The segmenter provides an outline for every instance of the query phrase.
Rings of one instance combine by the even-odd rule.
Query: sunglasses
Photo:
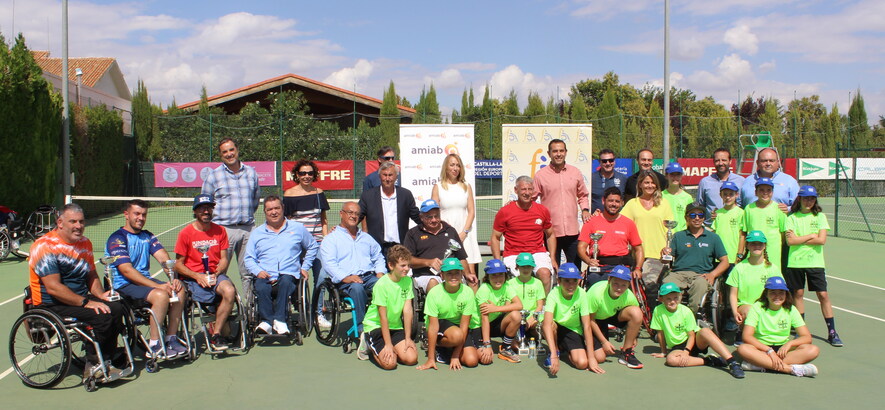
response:
[[[313,171],[298,171],[297,174],[299,176],[307,176],[309,175],[312,176],[317,174]]]
[[[705,214],[703,213],[689,213],[688,216],[691,219],[701,219],[705,217]]]
[[[382,159],[386,161],[393,161],[395,158],[395,156],[383,156]]]
[[[611,159],[600,159],[599,161],[602,163],[611,163],[615,162],[615,159],[613,158]]]

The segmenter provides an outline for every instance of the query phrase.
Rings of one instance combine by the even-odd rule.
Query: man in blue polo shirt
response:
[[[742,186],[745,179],[741,176],[730,171],[731,154],[729,150],[725,148],[718,148],[713,154],[715,173],[708,175],[700,180],[697,191],[696,201],[706,208],[706,212],[708,216],[707,225],[712,224],[712,218],[716,209],[721,209],[724,205],[720,195],[721,186],[725,182],[732,182],[739,190]],[[740,194],[737,199],[737,205],[741,207]]]
[[[319,246],[313,237],[301,223],[286,219],[281,198],[275,195],[265,197],[264,208],[266,223],[252,231],[247,246],[244,261],[249,274],[254,277],[254,288],[257,294],[257,305],[261,322],[257,325],[256,332],[270,334],[271,330],[277,334],[290,334],[287,322],[287,300],[297,288],[296,281],[302,278],[311,268],[318,252]],[[276,299],[271,298],[274,286],[278,287]]]
[[[663,279],[662,283],[673,282],[683,289],[688,288],[689,306],[696,314],[701,301],[704,295],[711,290],[716,278],[724,273],[729,266],[727,252],[719,236],[704,228],[704,221],[706,217],[705,208],[696,202],[686,207],[685,216],[688,229],[675,233],[671,243],[672,249],[665,248],[664,252],[669,252],[674,257],[673,268]],[[713,260],[719,260],[714,268]]]
[[[756,183],[759,178],[771,178],[773,185],[773,195],[772,199],[778,204],[779,209],[785,213],[788,213],[790,207],[797,197],[799,190],[799,185],[795,178],[785,173],[781,169],[781,164],[779,160],[778,153],[772,148],[766,148],[759,152],[757,159],[757,169],[756,173],[747,177],[741,189],[741,198],[739,203],[745,206],[756,201],[757,197],[755,193]]]
[[[615,153],[610,149],[606,148],[599,151],[599,169],[591,174],[591,213],[593,214],[604,209],[603,200],[605,190],[611,187],[616,187],[621,191],[622,197],[626,186],[627,176],[615,170]]]

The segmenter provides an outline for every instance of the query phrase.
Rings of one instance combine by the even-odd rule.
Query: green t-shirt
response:
[[[566,299],[562,294],[562,287],[558,286],[551,291],[546,300],[545,311],[553,314],[554,322],[567,328],[581,335],[585,334],[581,321],[581,317],[589,314],[588,304],[586,302],[587,296],[583,288],[577,287],[571,299]]]
[[[674,230],[674,232],[680,231],[686,229],[687,224],[684,216],[686,207],[691,204],[694,200],[692,196],[683,190],[677,194],[671,194],[668,190],[664,190],[661,195],[670,203],[673,214],[673,216],[677,222],[677,226]]]
[[[402,314],[406,301],[410,300],[414,298],[414,293],[411,277],[404,277],[397,282],[390,279],[389,273],[377,281],[373,289],[372,301],[367,311],[363,321],[363,325],[366,333],[381,327],[381,321],[378,312],[378,306],[386,306],[389,329],[404,329]]]
[[[759,265],[753,265],[746,259],[736,265],[730,274],[726,282],[727,285],[737,288],[738,305],[751,305],[757,302],[764,290],[765,283],[768,278],[776,276],[781,278],[782,276],[779,266],[772,264],[768,267],[763,263]]]
[[[745,326],[751,326],[755,328],[754,336],[763,344],[771,346],[777,346],[785,344],[790,338],[790,332],[791,328],[798,328],[806,325],[796,308],[789,309],[783,308],[777,310],[763,309],[761,303],[756,303],[750,309],[744,322]]]
[[[612,299],[608,291],[609,285],[609,281],[600,281],[593,285],[587,292],[590,314],[595,314],[595,319],[600,320],[608,319],[618,313],[619,311],[628,306],[639,306],[638,301],[633,293],[631,289],[626,289],[622,295],[616,299]]]
[[[543,284],[539,279],[531,276],[530,281],[523,283],[518,277],[514,277],[507,281],[509,286],[521,300],[523,306],[522,310],[537,311],[537,301],[546,299]]]
[[[477,307],[476,312],[472,315],[470,328],[478,328],[481,324],[481,314],[479,310],[479,305],[483,303],[491,303],[497,306],[503,306],[509,303],[516,295],[515,291],[506,281],[500,289],[494,290],[490,283],[483,283],[476,292],[475,298]],[[489,322],[494,321],[503,313],[499,312],[489,313]]]
[[[785,231],[785,227],[786,215],[779,209],[778,204],[772,201],[769,205],[764,208],[757,207],[756,202],[749,204],[744,211],[744,232],[749,232],[755,230],[761,231],[765,236],[767,240],[767,252],[771,263],[777,266],[781,266],[781,260],[782,240],[781,233]]]
[[[663,331],[667,348],[670,349],[674,346],[688,341],[690,331],[696,332],[700,330],[693,313],[686,305],[679,304],[675,312],[670,312],[663,303],[655,307],[650,325],[651,329]]]
[[[825,266],[823,251],[823,245],[815,245],[801,244],[803,245],[790,246],[787,266],[791,268],[824,268]],[[814,233],[818,233],[821,229],[830,229],[826,215],[822,211],[815,216],[813,213],[806,213],[796,212],[787,217],[785,225],[785,230],[793,230],[797,236],[802,236]]]
[[[454,293],[449,293],[445,288],[444,284],[440,284],[429,291],[427,295],[424,308],[425,318],[425,322],[429,327],[429,322],[428,318],[432,316],[442,320],[448,320],[457,325],[460,321],[463,315],[471,316],[477,311],[473,290],[462,283],[459,289]]]
[[[723,208],[715,210],[716,216],[710,228],[719,235],[721,240],[727,251],[730,263],[735,263],[740,240],[740,231],[745,231],[744,224],[744,210],[738,206],[734,206],[730,211]]]

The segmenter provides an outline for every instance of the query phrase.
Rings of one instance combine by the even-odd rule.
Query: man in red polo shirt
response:
[[[534,187],[532,178],[525,176],[520,176],[516,181],[514,190],[518,199],[509,203],[501,208],[495,216],[490,244],[494,259],[501,259],[501,237],[506,240],[503,261],[514,275],[518,275],[515,262],[517,255],[524,252],[532,253],[535,263],[535,273],[544,285],[545,292],[549,292],[552,272],[556,266],[554,254],[557,244],[550,213],[546,207],[533,201]]]
[[[583,227],[579,236],[578,253],[581,259],[591,267],[601,267],[600,272],[587,274],[586,280],[591,284],[605,279],[605,275],[615,266],[620,265],[631,267],[633,276],[641,279],[641,268],[644,258],[642,242],[635,224],[631,219],[620,215],[620,211],[623,204],[621,190],[617,187],[610,187],[603,192],[603,211],[592,217]],[[594,260],[592,251],[593,239],[589,236],[593,233],[600,233],[604,235],[599,240],[598,256]]]

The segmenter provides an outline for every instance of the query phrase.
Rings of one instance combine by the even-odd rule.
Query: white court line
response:
[[[857,312],[847,309],[839,307],[833,305],[832,308],[838,310],[857,315],[863,317],[879,321],[885,323],[885,319],[865,314]],[[811,299],[804,297],[805,301],[811,302],[819,305],[820,303],[819,301]]]
[[[1,374],[0,375],[0,380],[1,380],[10,374],[14,371],[14,367],[11,367]],[[33,354],[31,354],[23,360],[21,361],[20,366],[22,366],[28,362],[35,357]]]
[[[839,280],[871,288],[879,290],[885,291],[885,288],[875,286],[871,285],[842,278],[830,275],[827,275],[828,278],[830,278]]]

